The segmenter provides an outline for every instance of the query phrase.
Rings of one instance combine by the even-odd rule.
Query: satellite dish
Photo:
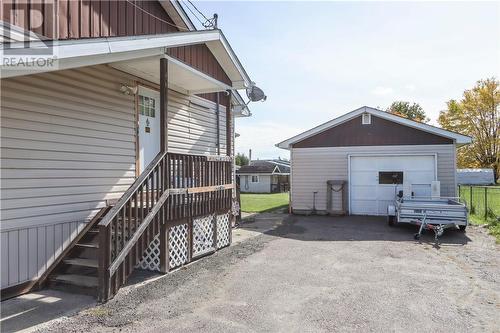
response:
[[[262,89],[259,88],[253,84],[251,86],[246,89],[246,92],[247,96],[251,102],[264,101],[268,98],[267,97]]]

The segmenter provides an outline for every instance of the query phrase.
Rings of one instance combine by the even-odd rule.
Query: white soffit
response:
[[[168,59],[168,78],[169,86],[173,89],[186,94],[195,94],[215,92],[225,91],[232,88],[230,86],[211,77],[189,66],[178,60],[168,56],[164,56]],[[160,82],[160,60],[161,56],[150,57],[111,63],[110,66],[144,79],[159,84]]]
[[[461,134],[445,130],[434,126],[419,122],[414,121],[373,108],[364,106],[325,123],[322,124],[309,130],[276,144],[277,147],[285,149],[290,149],[292,144],[300,141],[334,127],[347,121],[364,113],[369,113],[375,116],[391,121],[410,127],[417,129],[440,136],[455,140],[457,145],[462,145],[472,143],[472,138]]]

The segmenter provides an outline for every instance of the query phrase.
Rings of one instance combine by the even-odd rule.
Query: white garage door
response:
[[[403,155],[401,156],[351,156],[350,161],[350,208],[351,214],[360,215],[386,215],[387,211],[387,205],[393,202],[398,191],[403,189],[403,182],[408,183],[412,185],[412,191],[415,196],[430,196],[430,190],[431,182],[435,180],[435,155],[423,156],[413,156]]]

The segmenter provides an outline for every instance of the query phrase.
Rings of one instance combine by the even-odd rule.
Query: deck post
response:
[[[98,282],[99,280],[98,289],[98,300],[101,302],[105,302],[109,299],[110,295],[110,277],[109,270],[111,251],[111,235],[110,226],[99,226],[99,246],[98,269]]]
[[[160,135],[160,151],[164,152],[168,150],[168,60],[165,54],[160,60],[160,122],[161,126]],[[160,273],[167,273],[169,270],[169,253],[168,244],[169,240],[168,237],[169,227],[167,224],[167,220],[165,217],[165,207],[163,206],[160,213],[161,214],[159,236],[160,246]],[[171,163],[166,163],[165,168],[168,170],[164,170],[163,175],[168,175],[162,179],[164,186],[169,186],[168,176],[170,172],[169,168]]]
[[[160,272],[164,274],[169,272],[168,271],[170,270],[169,261],[170,261],[169,254],[169,250],[168,246],[169,240],[169,227],[167,223],[167,221],[163,220],[160,226],[160,238],[159,236],[160,244]]]
[[[160,137],[160,151],[165,152],[168,148],[168,60],[165,56],[160,59],[160,122],[161,126]]]

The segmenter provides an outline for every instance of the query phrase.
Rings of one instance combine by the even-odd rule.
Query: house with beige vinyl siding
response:
[[[287,192],[289,188],[289,183],[290,167],[288,161],[276,160],[251,160],[249,165],[241,166],[236,172],[239,182],[241,193],[274,193]]]
[[[137,267],[166,273],[229,244],[231,239],[233,188],[234,117],[249,115],[246,104],[237,91],[253,84],[221,30],[215,29],[197,31],[178,1],[107,1],[93,2],[60,0],[42,13],[52,12],[60,18],[55,30],[47,26],[52,21],[34,23],[4,14],[3,23],[16,29],[46,34],[47,44],[57,50],[56,66],[36,69],[2,67],[1,92],[1,281],[2,299],[44,286],[86,288],[104,301],[112,297]],[[3,45],[31,48],[13,35],[4,36]],[[39,10],[34,1],[28,9]]]
[[[471,138],[466,136],[426,124],[417,122],[368,107],[362,107],[277,144],[281,148],[290,150],[291,160],[291,188],[290,207],[294,213],[308,213],[314,211],[325,214],[329,211],[342,211],[346,207],[349,214],[356,215],[387,215],[387,204],[392,203],[405,184],[410,185],[412,195],[419,197],[429,197],[431,193],[431,182],[440,181],[440,195],[446,197],[456,197],[456,149],[471,142]],[[345,182],[343,188],[327,186],[327,181]]]

